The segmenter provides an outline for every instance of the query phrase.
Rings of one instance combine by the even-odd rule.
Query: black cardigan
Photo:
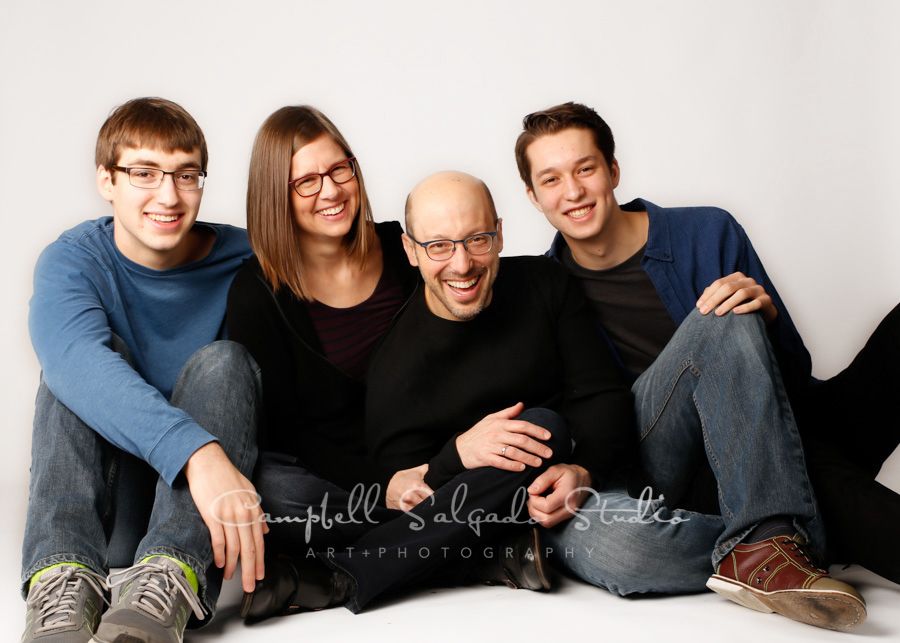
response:
[[[374,468],[367,455],[364,427],[365,386],[339,369],[326,358],[304,302],[298,299],[289,288],[283,287],[275,294],[263,274],[257,258],[247,259],[232,284],[228,298],[227,316],[228,338],[245,345],[263,372],[264,417],[259,437],[260,449],[290,454],[298,458],[302,466],[319,476],[346,489],[359,482],[370,484],[377,480]],[[412,293],[418,281],[418,271],[409,264],[401,242],[402,230],[398,222],[376,223],[376,231],[381,240],[385,267],[391,266],[400,280],[406,298]]]

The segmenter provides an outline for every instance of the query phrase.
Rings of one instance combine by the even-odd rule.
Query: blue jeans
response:
[[[32,444],[31,484],[23,550],[23,596],[34,573],[48,566],[65,562],[78,562],[103,575],[109,570],[109,541],[115,523],[119,543],[131,543],[132,563],[160,553],[177,559],[190,566],[199,580],[199,597],[211,618],[221,585],[221,571],[214,566],[209,532],[195,505],[183,475],[171,487],[158,476],[147,480],[122,469],[140,461],[111,445],[54,397],[42,379],[37,397]],[[201,348],[188,360],[178,376],[170,402],[189,413],[201,426],[215,436],[235,467],[250,479],[257,456],[256,440],[261,384],[259,369],[242,345],[221,340]],[[148,481],[155,486],[149,517],[133,511],[128,525],[116,520],[116,498],[129,499],[132,490],[118,489],[120,482],[133,482],[146,489]],[[113,347],[128,359],[127,348],[114,336]],[[146,496],[138,488],[136,498]],[[145,471],[156,475],[148,466]]]
[[[816,548],[824,552],[824,532],[808,476],[800,439],[763,321],[758,314],[705,316],[695,310],[686,318],[661,354],[633,385],[642,464],[650,483],[649,499],[634,498],[621,487],[611,487],[589,499],[580,515],[549,532],[548,539],[557,557],[580,578],[622,595],[645,592],[671,593],[701,591],[714,567],[758,524],[768,517],[783,516],[793,520],[795,528]],[[699,466],[710,466],[717,481],[719,515],[704,515],[677,509],[677,499],[685,497]]]

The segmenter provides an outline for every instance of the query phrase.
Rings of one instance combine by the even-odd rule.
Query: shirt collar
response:
[[[646,200],[638,198],[620,207],[625,211],[647,211],[649,220],[648,237],[644,256],[655,260],[669,262],[674,261],[671,243],[668,217],[662,208]]]

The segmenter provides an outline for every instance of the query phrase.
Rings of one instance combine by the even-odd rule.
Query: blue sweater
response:
[[[704,289],[717,279],[738,271],[757,280],[771,297],[779,315],[768,329],[788,394],[803,390],[811,378],[811,358],[784,304],[770,279],[744,230],[727,211],[710,207],[662,208],[641,198],[621,206],[623,210],[632,212],[647,211],[649,219],[648,239],[641,265],[650,278],[662,301],[675,323],[679,325],[696,306],[696,302]],[[547,255],[559,261],[566,242],[558,232]]]
[[[121,254],[114,242],[112,217],[82,223],[64,233],[44,250],[36,264],[29,318],[30,335],[48,387],[57,398],[110,443],[148,462],[171,485],[189,458],[200,447],[215,439],[188,415],[167,402],[181,368],[196,350],[224,336],[226,297],[233,276],[251,252],[245,231],[231,226],[199,223],[212,229],[217,236],[212,249],[202,261],[159,272],[134,263]],[[113,333],[122,339],[131,352],[134,368],[110,348]]]

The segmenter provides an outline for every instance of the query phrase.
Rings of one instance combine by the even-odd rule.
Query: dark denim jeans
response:
[[[131,548],[132,561],[113,560],[116,565],[130,565],[152,555],[165,554],[188,564],[199,579],[201,602],[212,616],[221,585],[221,573],[214,565],[209,532],[196,508],[183,475],[171,487],[148,467],[141,469],[149,479],[121,470],[134,464],[136,459],[112,446],[56,399],[42,380],[37,396],[32,445],[31,485],[23,549],[22,579],[24,596],[31,576],[44,567],[64,562],[77,562],[105,575],[110,564],[108,543],[115,524],[117,542]],[[235,467],[250,479],[257,456],[256,436],[261,388],[260,371],[244,347],[233,342],[219,341],[198,350],[184,366],[174,388],[171,403],[189,413],[206,430],[216,437]],[[146,498],[148,484],[155,486],[149,516],[141,514],[139,498]],[[116,521],[117,499],[129,501],[128,521]],[[118,488],[122,481],[136,484],[137,512],[131,503],[132,491]],[[119,339],[113,346],[128,357]]]
[[[793,517],[797,529],[818,548],[824,547],[824,531],[809,479],[797,427],[761,317],[757,314],[714,316],[692,312],[656,360],[633,385],[640,436],[640,455],[652,489],[645,499],[631,495],[622,487],[609,487],[587,501],[580,516],[549,532],[548,539],[562,563],[583,579],[622,595],[647,592],[674,593],[700,591],[720,560],[763,519],[776,516]],[[700,514],[678,509],[678,500],[684,497],[701,466],[711,466],[718,488],[719,515]]]
[[[437,574],[456,577],[447,567],[468,566],[473,557],[491,557],[499,539],[516,530],[525,529],[530,518],[525,507],[518,507],[514,501],[517,492],[527,499],[523,489],[552,464],[566,461],[570,453],[571,441],[565,422],[557,413],[544,409],[526,409],[517,419],[531,422],[550,431],[552,436],[546,443],[553,451],[553,456],[543,461],[541,467],[526,467],[525,471],[513,472],[485,466],[465,471],[435,490],[434,494],[408,512],[374,506],[367,512],[362,508],[365,491],[356,495],[319,478],[299,466],[293,458],[266,455],[262,460],[256,481],[264,509],[271,519],[268,538],[275,549],[303,559],[315,552],[323,561],[353,578],[356,590],[345,607],[357,613],[386,590],[418,583]]]

